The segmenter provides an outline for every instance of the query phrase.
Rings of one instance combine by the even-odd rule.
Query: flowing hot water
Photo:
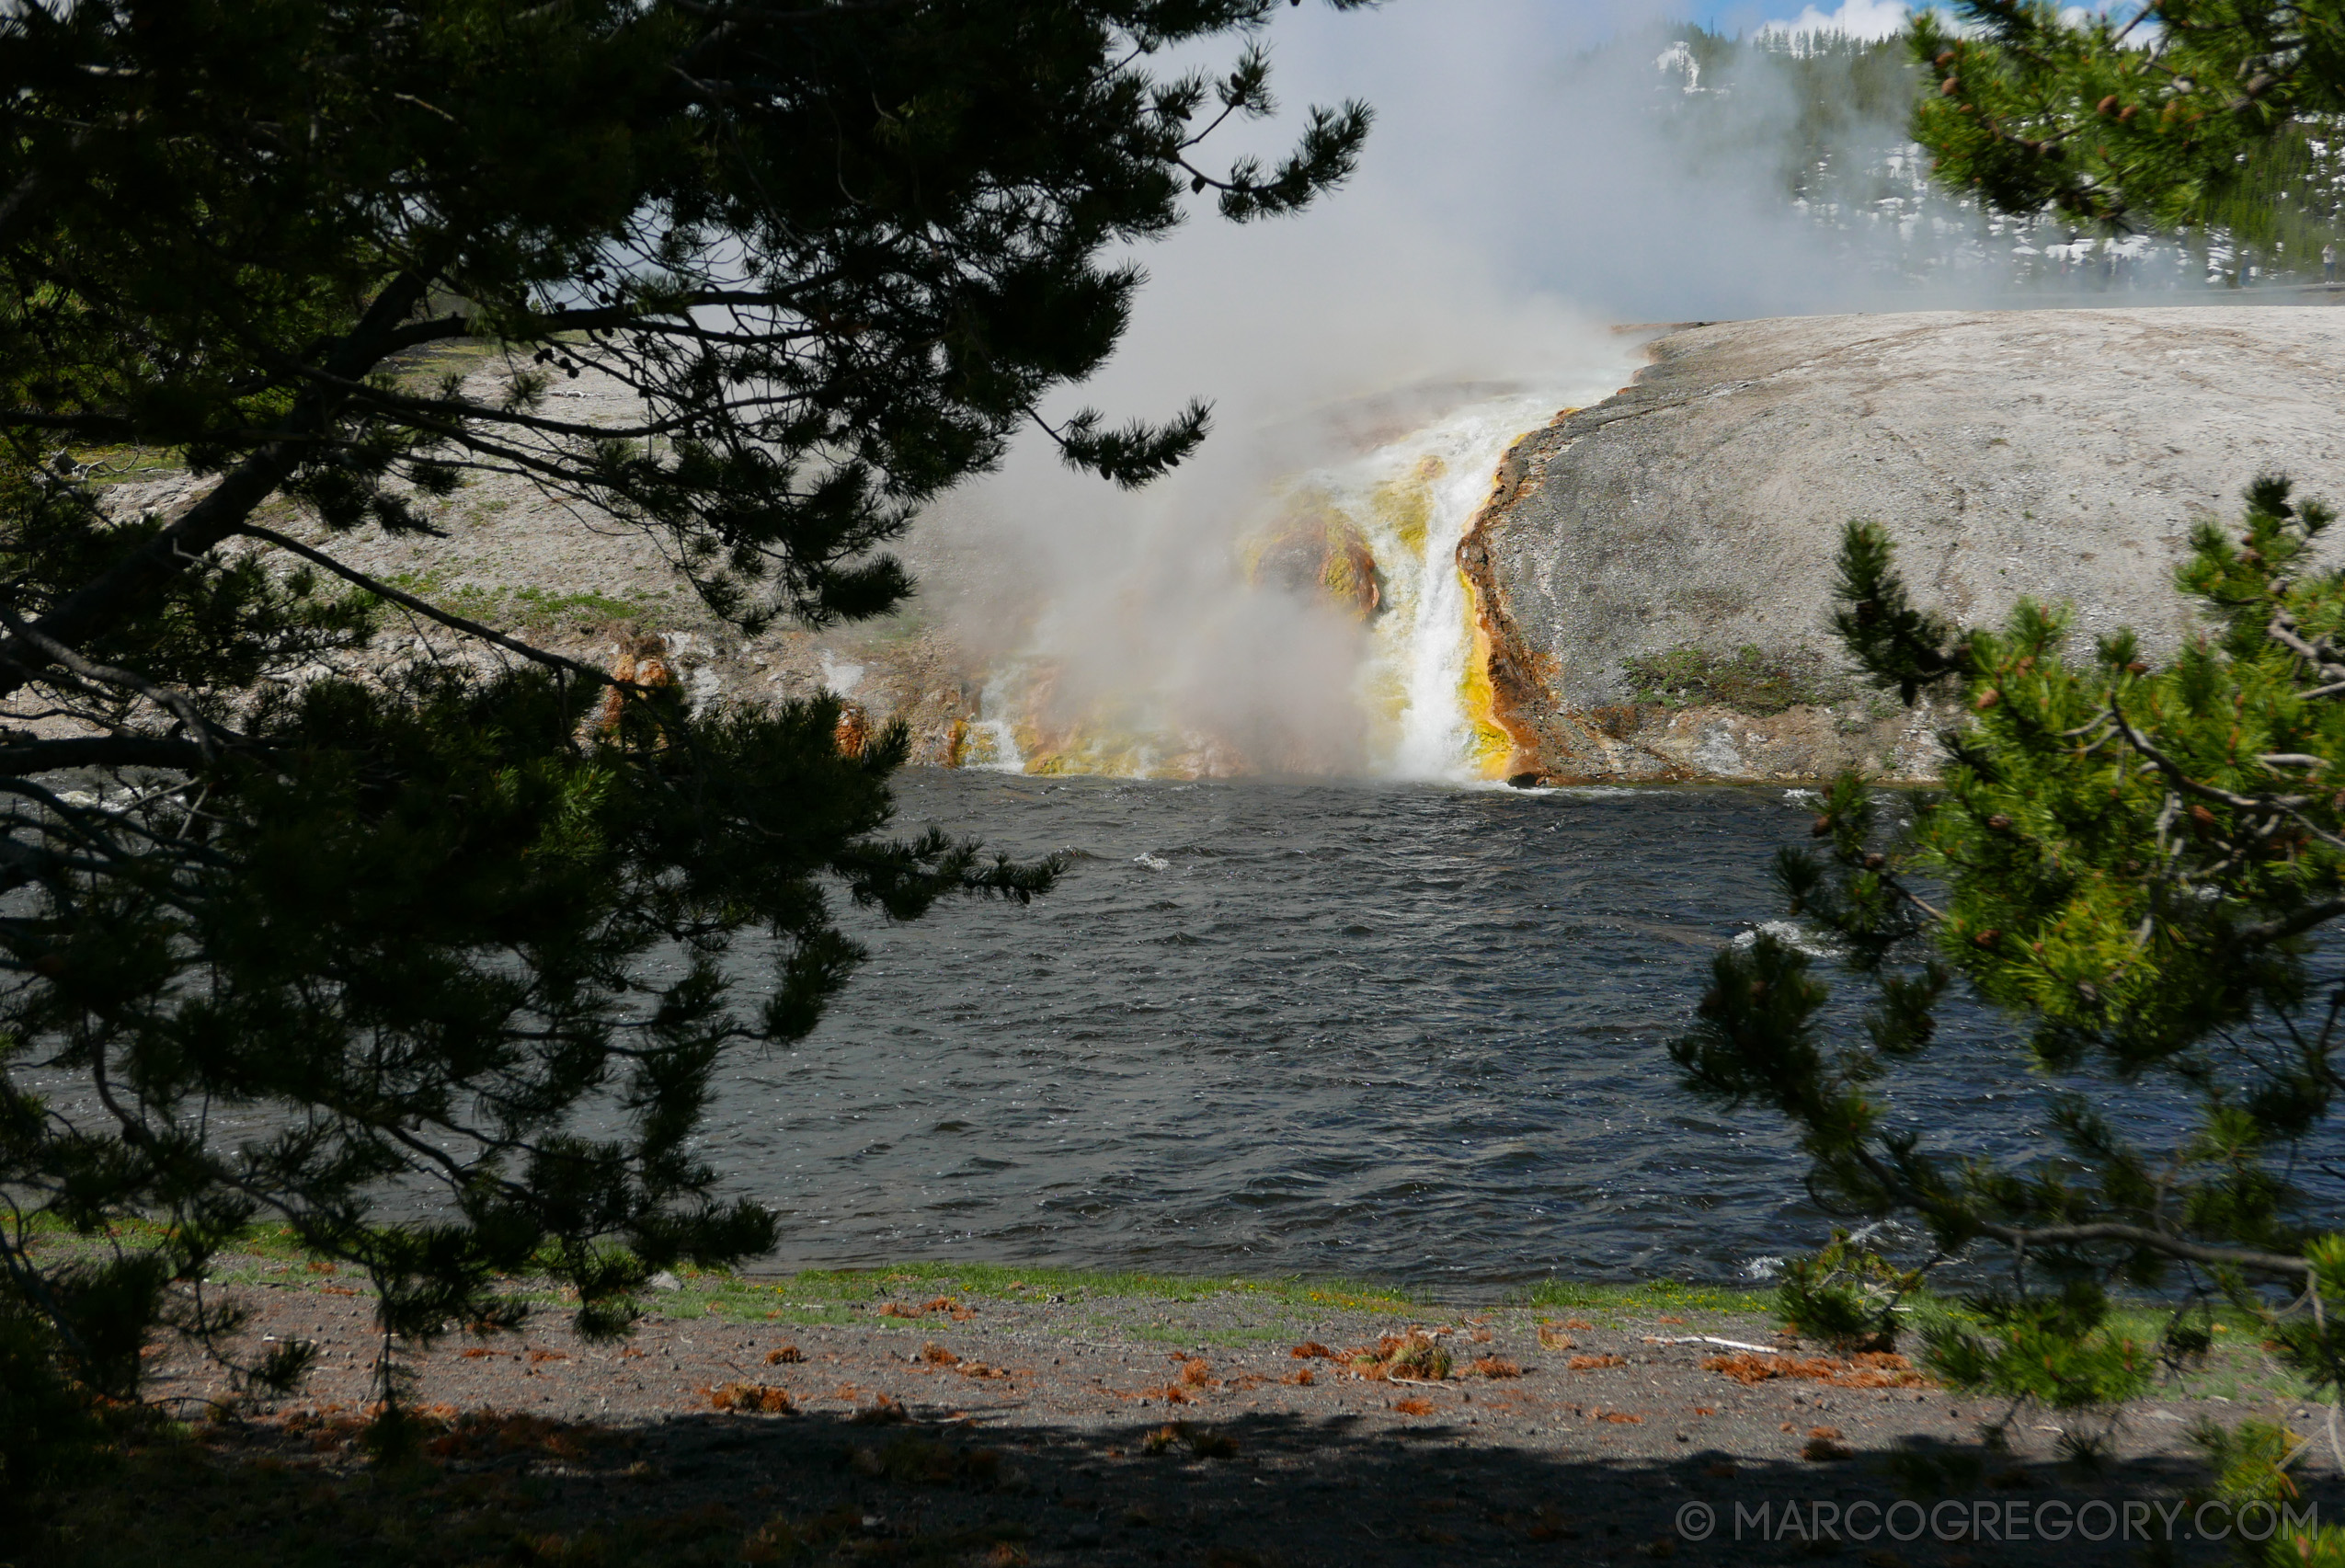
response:
[[[1353,464],[1313,476],[1329,504],[1366,538],[1383,572],[1385,594],[1370,626],[1370,650],[1362,669],[1358,693],[1371,722],[1371,771],[1381,776],[1423,781],[1483,780],[1503,776],[1513,745],[1494,716],[1474,591],[1457,562],[1457,549],[1490,497],[1499,461],[1513,442],[1559,412],[1556,395],[1524,395],[1486,401],[1454,412]]]
[[[1154,678],[1184,664],[1178,648],[1145,649],[1106,690],[1083,680],[1099,653],[1055,608],[1042,612],[1026,647],[987,670],[965,758],[968,765],[1012,773],[1172,778],[1313,774],[1462,783],[1503,777],[1513,747],[1493,715],[1473,590],[1457,564],[1457,549],[1491,496],[1498,464],[1512,442],[1600,390],[1595,385],[1509,389],[1387,427],[1335,459],[1288,472],[1242,500],[1223,606],[1207,606],[1199,619],[1243,601],[1257,614],[1283,615],[1298,625],[1344,620],[1345,675],[1308,691],[1285,670],[1255,671],[1265,682],[1289,679],[1289,706],[1340,704],[1356,711],[1345,746],[1280,734],[1275,719],[1242,729],[1218,721]],[[1194,622],[1173,628],[1175,638],[1211,639],[1215,629]],[[1120,589],[1146,601],[1161,590],[1146,583]]]

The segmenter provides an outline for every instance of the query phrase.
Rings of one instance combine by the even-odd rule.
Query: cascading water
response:
[[[1176,710],[1161,693],[1134,689],[1089,702],[1074,715],[1052,712],[1069,657],[1031,650],[993,668],[984,682],[978,721],[969,727],[965,764],[1007,771],[1190,777],[1252,772],[1361,772],[1402,779],[1466,782],[1503,777],[1514,746],[1495,717],[1472,589],[1456,562],[1457,548],[1492,492],[1497,466],[1511,443],[1569,406],[1602,395],[1598,387],[1559,386],[1510,392],[1455,406],[1340,460],[1285,477],[1256,503],[1264,518],[1239,541],[1235,593],[1283,595],[1295,614],[1343,615],[1352,621],[1349,688],[1319,693],[1318,701],[1356,705],[1358,743],[1348,760],[1309,759],[1256,738],[1251,748]]]
[[[1370,652],[1359,674],[1358,695],[1370,722],[1372,771],[1386,776],[1423,780],[1478,780],[1503,775],[1513,742],[1494,718],[1471,589],[1456,562],[1457,548],[1492,492],[1497,464],[1514,441],[1550,419],[1561,406],[1553,395],[1524,394],[1462,407],[1350,464],[1309,476],[1326,506],[1366,541],[1380,569],[1382,599],[1369,624]]]

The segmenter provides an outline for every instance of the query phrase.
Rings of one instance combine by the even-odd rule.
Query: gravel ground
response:
[[[2294,1417],[2302,1409],[2251,1348],[2231,1351],[2128,1411],[2115,1459],[2089,1477],[2058,1465],[2056,1417],[2023,1414],[1998,1452],[1980,1433],[1996,1411],[1937,1387],[1847,1385],[1902,1375],[1843,1366],[1836,1381],[1786,1376],[1744,1383],[1704,1362],[1782,1365],[1698,1334],[1818,1356],[1757,1316],[1635,1306],[1432,1308],[1336,1290],[1108,1297],[1004,1287],[985,1294],[876,1274],[852,1300],[778,1280],[734,1284],[716,1300],[685,1287],[620,1346],[581,1344],[550,1309],[517,1336],[452,1337],[413,1356],[413,1402],[453,1427],[435,1444],[437,1463],[532,1478],[540,1505],[583,1528],[700,1508],[738,1514],[751,1562],[759,1532],[861,1554],[1007,1563],[1454,1563],[1660,1557],[1725,1562],[1785,1561],[1844,1549],[1868,1562],[2143,1562],[2145,1533],[2201,1474],[2184,1428],[2202,1415]],[[366,1296],[293,1264],[263,1263],[223,1285],[255,1310],[249,1333],[319,1341],[322,1362],[300,1398],[267,1413],[239,1441],[326,1472],[360,1465],[353,1435],[375,1347]],[[1452,1354],[1453,1375],[1438,1381],[1375,1379],[1301,1346],[1344,1352],[1416,1328]],[[204,1366],[177,1352],[158,1368],[158,1396],[218,1392]],[[2306,1473],[2307,1498],[2345,1514],[2331,1460],[2322,1455]],[[2173,1526],[2181,1562],[2213,1559],[2186,1506]],[[1520,1368],[1518,1377],[1474,1372],[1485,1356]]]

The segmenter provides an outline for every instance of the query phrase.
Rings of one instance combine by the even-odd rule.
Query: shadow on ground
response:
[[[1261,1414],[1189,1426],[876,1424],[864,1416],[716,1413],[608,1428],[484,1413],[434,1425],[412,1463],[369,1466],[353,1423],[249,1426],[141,1450],[118,1470],[44,1498],[27,1564],[246,1563],[650,1564],[861,1562],[1008,1564],[1377,1565],[1638,1561],[1760,1563],[1832,1556],[1870,1564],[2112,1563],[2225,1561],[2232,1528],[2269,1533],[2263,1515],[2236,1522],[2187,1498],[2202,1473],[2171,1461],[2115,1460],[2095,1476],[2013,1459],[1973,1442],[1763,1465],[1698,1451],[1661,1463],[1606,1456],[1597,1431],[1561,1434],[1561,1453],[1491,1445],[1467,1426]],[[2329,1472],[2309,1478],[2298,1507],[2345,1519],[2345,1494]]]

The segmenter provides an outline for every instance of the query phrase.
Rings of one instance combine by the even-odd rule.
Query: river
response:
[[[1192,1272],[1340,1274],[1468,1287],[1562,1277],[1764,1278],[1771,1257],[1821,1242],[1830,1225],[1802,1191],[1802,1163],[1769,1112],[1718,1113],[1680,1090],[1664,1047],[1687,1024],[1716,949],[1779,912],[1767,870],[1778,844],[1805,838],[1813,803],[1786,788],[1517,791],[1393,783],[1168,782],[913,771],[901,777],[904,825],[932,822],[1028,856],[1062,849],[1075,857],[1059,889],[1028,908],[961,902],[904,925],[857,922],[873,958],[807,1042],[740,1065],[712,1109],[709,1145],[737,1185],[782,1213],[784,1265],[841,1265],[921,1255]],[[1890,1084],[1897,1116],[1929,1128],[1931,1146],[1974,1153],[2024,1151],[2049,1084],[2026,1073],[2007,1024],[1957,1006],[1939,1052]],[[1848,1027],[1862,999],[1853,987],[1835,1006]]]

